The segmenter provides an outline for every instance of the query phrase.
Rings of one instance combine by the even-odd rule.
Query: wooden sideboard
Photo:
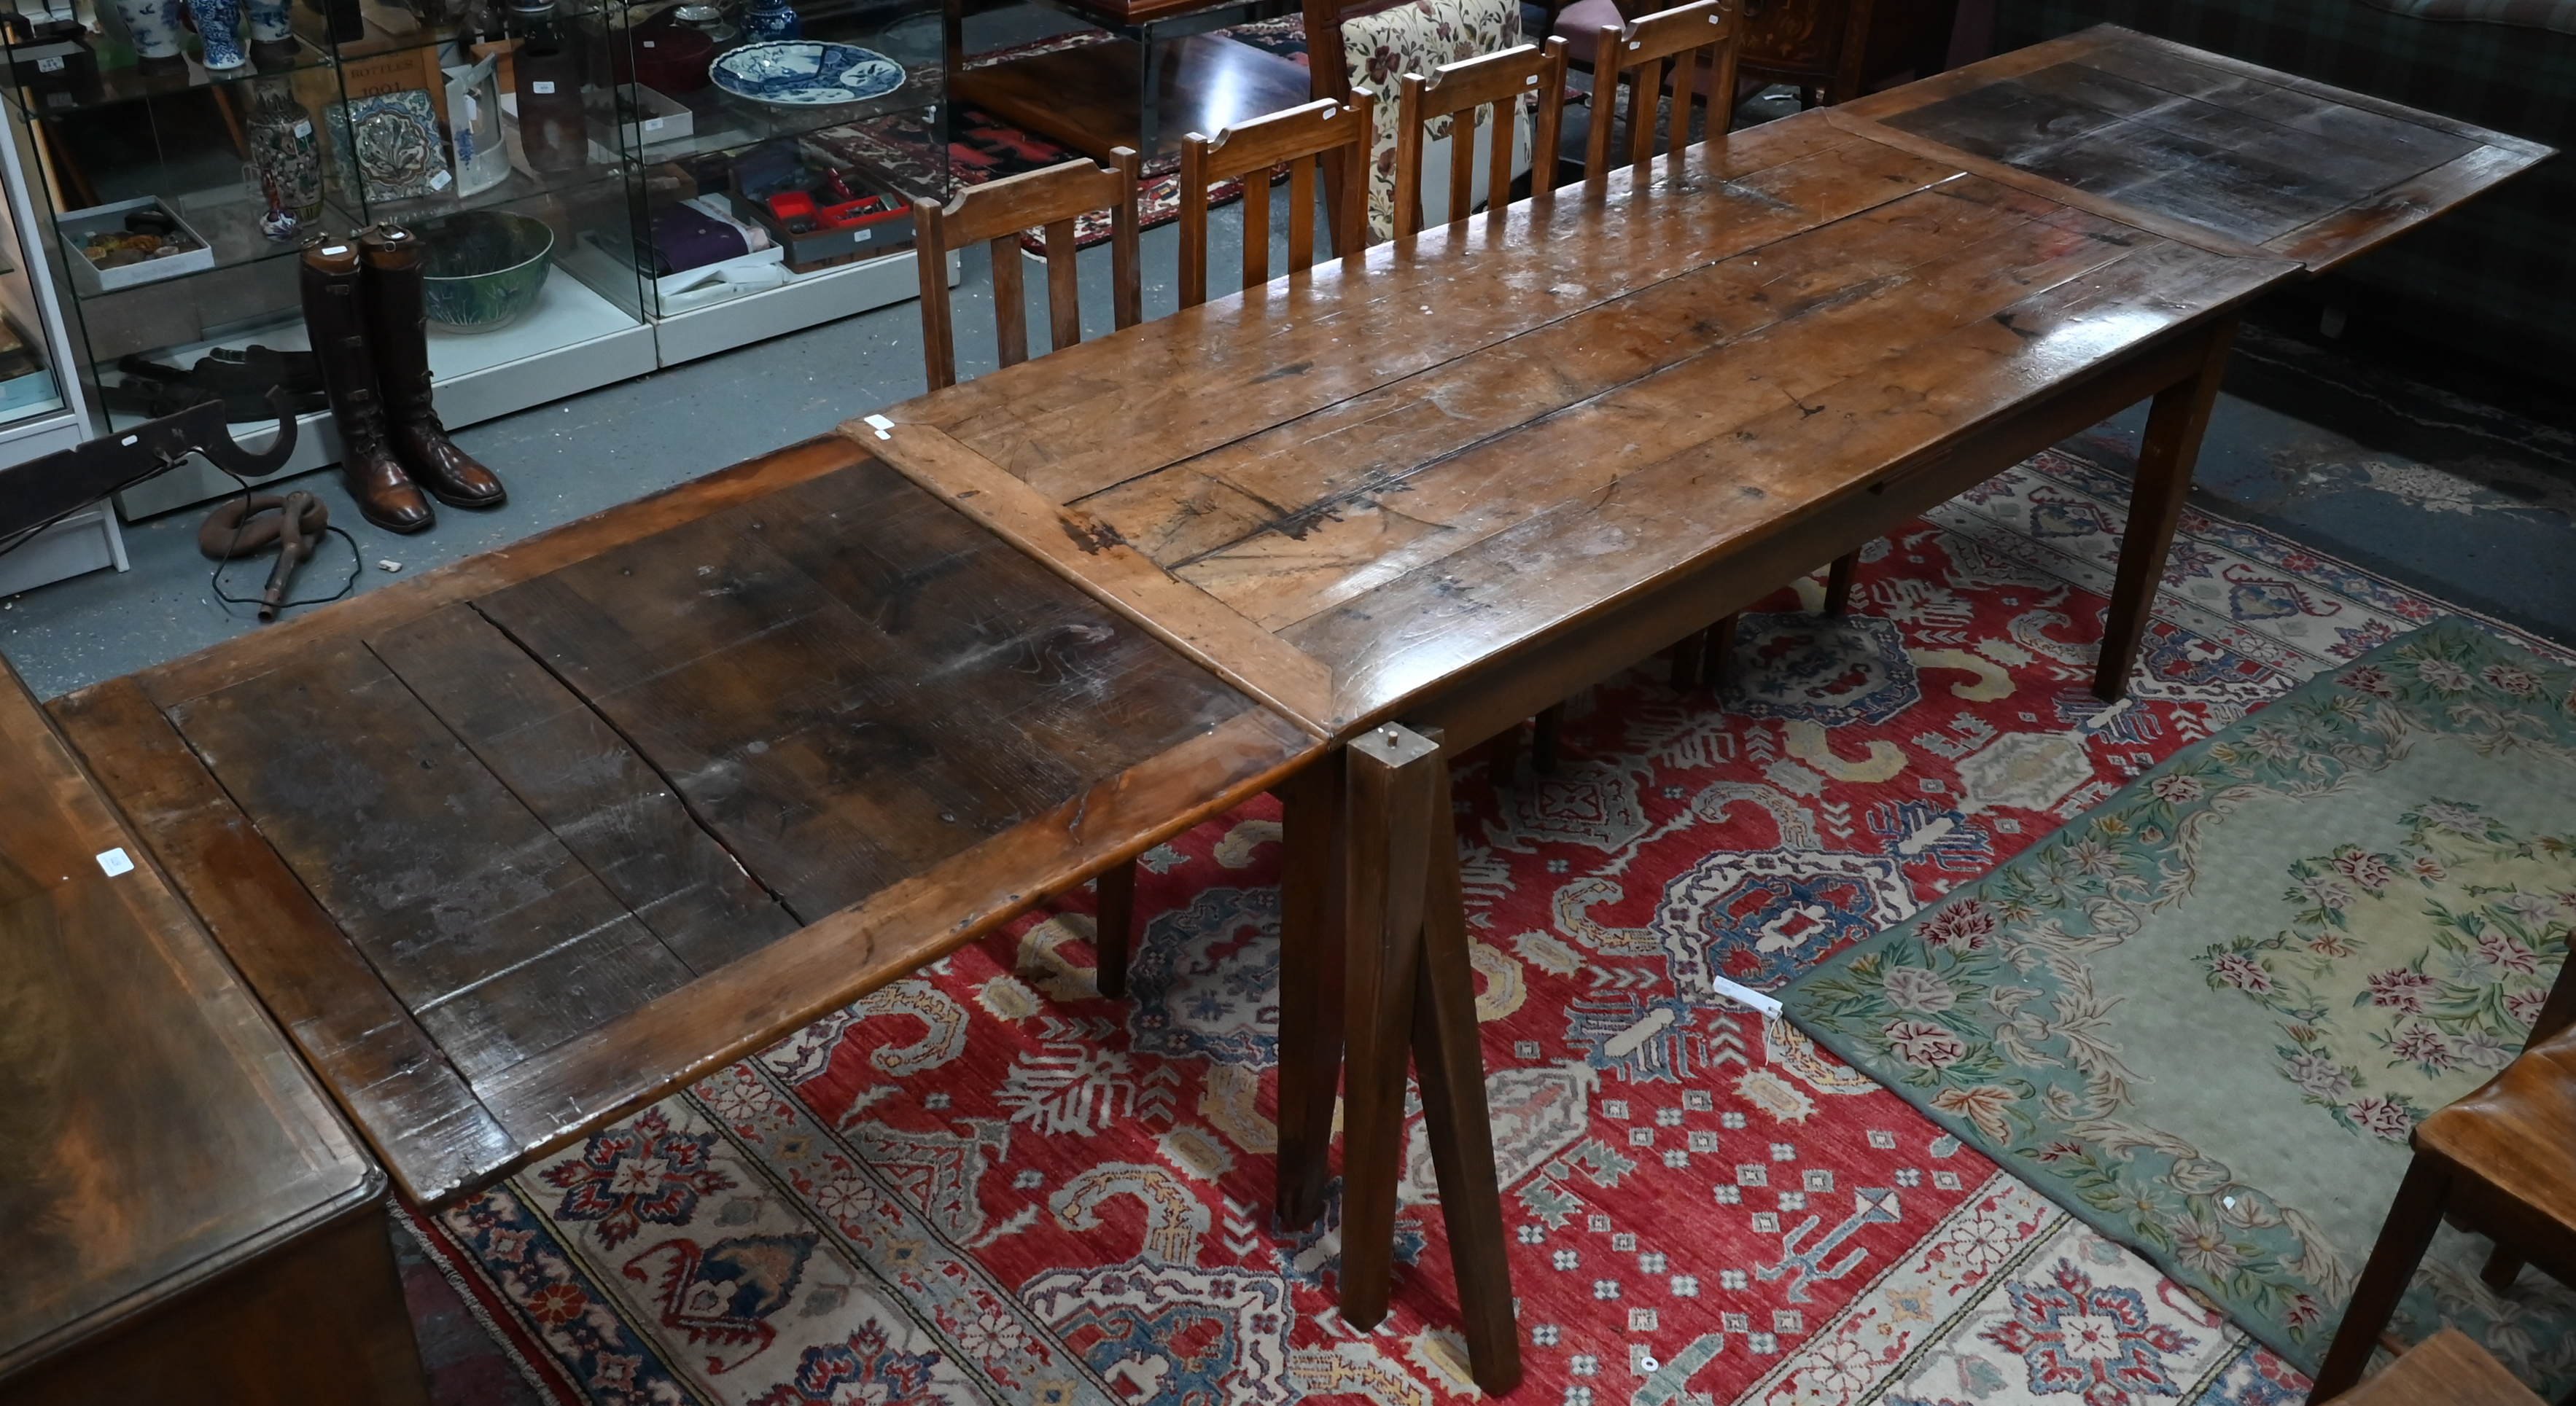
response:
[[[423,1406],[425,1386],[387,1235],[384,1175],[358,1144],[275,1026],[9,668],[0,668],[0,928],[0,1235],[0,1400],[15,1406],[117,1406],[182,1400]]]
[[[1827,103],[1840,103],[1889,84],[1926,76],[1944,67],[1959,0],[1738,0],[1740,74],[1795,85]],[[1661,6],[1651,0],[1631,0],[1627,7],[1644,13]]]

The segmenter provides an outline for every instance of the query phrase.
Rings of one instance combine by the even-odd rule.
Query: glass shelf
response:
[[[522,64],[528,28],[467,44],[453,21],[401,29],[402,0],[366,5],[363,35],[337,42],[316,0],[294,0],[294,57],[209,73],[191,36],[185,61],[160,74],[138,69],[114,0],[83,0],[90,73],[8,87],[7,133],[28,176],[36,220],[22,235],[58,251],[50,277],[71,345],[63,358],[99,433],[144,418],[119,363],[135,357],[184,368],[215,347],[302,347],[298,262],[306,238],[395,220],[416,231],[426,249],[494,217],[540,221],[554,237],[537,305],[489,341],[433,329],[436,356],[463,368],[441,382],[441,412],[491,415],[910,295],[916,285],[908,262],[883,257],[910,245],[909,216],[832,228],[848,237],[836,253],[765,231],[775,212],[735,197],[739,170],[759,171],[766,190],[830,184],[944,200],[949,184],[940,0],[794,0],[804,37],[872,49],[903,65],[903,85],[869,102],[822,108],[770,107],[717,89],[705,67],[744,40],[686,36],[683,62],[651,51],[657,34],[678,34],[677,0],[563,0],[538,31],[564,53],[551,73]],[[102,279],[80,251],[91,227],[120,228],[135,204],[175,215],[206,247],[171,256],[189,266],[120,286]],[[579,117],[557,108],[551,129],[541,80],[579,87]],[[495,49],[501,52],[492,86],[469,93],[455,78]],[[474,152],[506,151],[508,169],[470,168],[457,143],[461,125]],[[0,425],[15,408],[4,337],[0,335]],[[766,0],[716,0],[735,27]],[[684,352],[669,351],[663,326],[685,318]],[[516,112],[523,82],[538,107],[533,127]],[[272,199],[301,217],[295,230],[280,228]],[[150,511],[193,501],[183,491]]]
[[[291,77],[306,71],[332,68],[335,59],[329,52],[299,38],[297,55],[293,60],[253,64],[223,71],[207,71],[196,54],[186,55],[184,71],[150,74],[129,66],[99,72],[96,81],[74,88],[9,86],[9,101],[26,118],[65,118],[116,105],[206,90],[230,90],[260,78]]]

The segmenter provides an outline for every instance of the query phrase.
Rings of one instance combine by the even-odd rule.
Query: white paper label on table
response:
[[[107,876],[115,877],[131,872],[136,865],[124,849],[117,847],[98,853],[95,858]]]

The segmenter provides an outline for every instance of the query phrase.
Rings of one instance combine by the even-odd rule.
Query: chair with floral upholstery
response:
[[[1347,102],[1354,88],[1363,87],[1380,97],[1369,161],[1367,236],[1372,244],[1393,237],[1397,131],[1396,93],[1403,73],[1431,74],[1440,66],[1509,49],[1523,41],[1519,0],[1303,0],[1313,96]],[[1445,118],[1432,124],[1426,156],[1431,188],[1445,190],[1450,126]],[[1525,114],[1513,127],[1514,172],[1528,169],[1528,123]],[[1502,194],[1484,191],[1481,162],[1475,184],[1480,199]],[[1337,35],[1344,63],[1331,63]],[[1490,126],[1480,114],[1479,131]]]

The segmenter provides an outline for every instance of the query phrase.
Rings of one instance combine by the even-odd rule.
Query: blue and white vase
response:
[[[149,71],[181,66],[181,26],[179,0],[114,0],[114,8],[136,53],[139,67]]]
[[[253,58],[265,62],[280,62],[291,60],[296,52],[291,10],[292,0],[246,0],[251,33]]]
[[[741,25],[746,40],[753,42],[801,39],[801,22],[797,13],[786,0],[754,0],[753,5],[742,14]]]
[[[250,61],[240,44],[238,31],[241,19],[241,0],[187,0],[188,11],[194,19],[202,44],[202,62],[211,73],[246,67]]]

